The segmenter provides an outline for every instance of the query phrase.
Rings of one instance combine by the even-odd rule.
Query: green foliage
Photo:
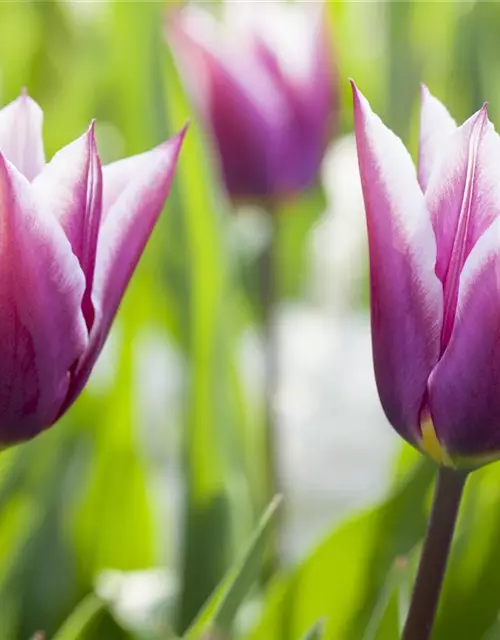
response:
[[[54,640],[82,640],[90,634],[93,628],[97,627],[105,613],[105,604],[94,595],[90,595],[76,608],[64,623],[54,637]]]
[[[251,588],[257,580],[266,550],[271,528],[275,525],[276,515],[282,498],[276,497],[262,517],[254,536],[243,557],[240,561],[228,574],[205,606],[197,619],[184,636],[184,640],[194,640],[209,637],[225,637],[231,633],[236,615]]]
[[[100,150],[104,162],[153,147],[191,121],[172,193],[120,310],[103,365],[72,410],[53,431],[0,455],[0,640],[26,640],[41,631],[54,640],[156,640],[173,637],[172,628],[187,639],[304,640],[394,640],[398,639],[426,521],[434,467],[406,452],[387,497],[338,525],[302,560],[264,585],[259,572],[264,546],[274,522],[273,513],[258,521],[268,499],[263,411],[248,399],[240,375],[240,340],[244,331],[257,325],[256,263],[244,266],[228,236],[234,212],[224,193],[208,137],[187,96],[162,31],[166,10],[175,10],[169,2],[0,2],[0,103],[15,99],[24,85],[44,109],[47,156],[80,134],[95,116]],[[416,149],[417,81],[425,81],[460,121],[489,98],[491,119],[500,123],[500,4],[491,2],[375,2],[326,2],[326,12],[334,33],[340,89],[339,134],[351,132],[352,120],[348,76],[354,77],[377,111]],[[436,624],[435,639],[500,638],[500,466],[496,464],[474,474],[469,483]],[[283,298],[298,300],[305,295],[307,276],[306,250],[311,231],[327,203],[319,187],[280,207],[278,214],[278,288]],[[170,586],[157,597],[158,628],[127,624],[95,594],[102,570],[130,572],[160,567]],[[152,364],[144,385],[144,340],[153,340],[153,351],[173,353],[181,370],[176,411],[171,410],[168,397],[145,409],[144,388],[158,376]],[[245,556],[241,552],[254,531],[254,538]]]
[[[318,624],[313,625],[313,627],[303,636],[302,640],[321,640],[323,629],[323,623],[321,622],[316,623]]]
[[[380,605],[381,592],[386,588],[387,578],[397,564],[409,555],[424,531],[426,519],[426,499],[433,472],[432,464],[420,463],[381,505],[346,523],[325,539],[304,562],[289,576],[278,580],[271,588],[261,620],[252,636],[252,640],[263,640],[267,638],[294,639],[303,634],[320,618],[325,619],[325,634],[327,638],[361,638],[372,623],[374,612]]]

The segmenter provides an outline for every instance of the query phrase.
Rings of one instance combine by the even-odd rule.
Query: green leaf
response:
[[[323,634],[324,622],[323,620],[318,622],[308,631],[306,633],[302,638],[302,640],[321,640]]]
[[[481,638],[497,623],[500,604],[500,465],[496,463],[472,473],[467,482],[444,583],[435,626],[435,637],[457,640],[467,640],[471,638]]]
[[[482,638],[482,640],[497,640],[500,636],[500,615],[499,615],[493,624]]]
[[[234,401],[228,390],[234,389],[233,294],[229,273],[229,260],[224,216],[228,215],[227,204],[217,185],[211,154],[205,142],[202,129],[196,118],[192,118],[181,156],[174,186],[176,228],[182,228],[182,234],[171,234],[169,242],[182,242],[185,296],[182,300],[183,308],[176,314],[182,329],[182,342],[189,364],[188,376],[187,413],[182,432],[183,439],[182,448],[186,500],[183,517],[184,540],[180,573],[180,593],[177,630],[180,634],[187,629],[224,576],[231,563],[234,548],[238,542],[235,533],[245,533],[251,521],[248,484],[242,471],[244,467],[239,420]],[[166,49],[164,63],[169,82],[165,95],[166,109],[173,131],[183,125],[191,111],[182,89],[172,58]]]
[[[318,186],[293,201],[286,202],[273,213],[277,217],[276,232],[277,236],[276,259],[279,295],[285,298],[294,299],[301,298],[305,289],[305,275],[307,271],[307,249],[311,231],[326,207],[324,195]]]
[[[270,532],[275,520],[276,514],[281,502],[281,497],[276,497],[263,515],[245,554],[237,566],[229,573],[213,595],[196,621],[184,636],[184,640],[195,640],[202,637],[204,633],[210,633],[219,634],[223,637],[230,632],[236,614],[244,599],[260,573],[262,559],[265,553]]]
[[[250,636],[251,640],[294,640],[302,635],[320,618],[325,618],[325,636],[337,640],[362,638],[396,557],[408,555],[422,537],[427,524],[427,495],[435,470],[434,465],[421,457],[417,465],[381,505],[341,525],[287,578],[276,580],[268,595],[261,622]]]
[[[68,501],[68,492],[61,491],[74,458],[76,441],[75,432],[52,430],[36,441],[23,445],[21,460],[27,454],[32,463],[28,468],[23,469],[23,486],[11,498],[8,504],[2,506],[0,522],[0,546],[8,553],[1,563],[2,568],[0,588],[0,617],[2,621],[0,637],[9,639],[12,635],[4,635],[6,626],[12,625],[21,638],[29,637],[38,627],[51,635],[82,596],[74,581],[74,575],[67,545],[62,539],[62,531],[58,525],[61,506]],[[19,515],[22,528],[15,533],[15,540],[10,541],[7,536]]]
[[[410,39],[415,3],[404,2],[400,3],[392,3],[387,6],[387,18],[389,54],[386,59],[388,83],[388,90],[385,110],[387,122],[406,140],[408,137],[411,120],[409,116],[415,100],[421,69],[421,62],[414,54],[412,48],[404,46]],[[399,96],[397,100],[391,98],[395,95]]]
[[[413,574],[411,565],[406,557],[401,557],[396,559],[385,584],[381,591],[364,634],[363,640],[398,640],[407,614],[410,594],[410,580]]]
[[[110,567],[125,570],[135,570],[150,566],[154,563],[154,532],[150,499],[144,462],[136,442],[134,379],[135,352],[136,340],[142,320],[137,309],[144,309],[137,302],[135,287],[122,305],[121,314],[122,341],[117,356],[117,372],[110,390],[100,402],[93,421],[87,427],[87,437],[93,446],[83,468],[91,471],[82,488],[80,499],[73,502],[74,536],[79,570],[82,578],[90,586],[96,573]],[[88,408],[86,416],[89,421]]]
[[[106,609],[105,603],[93,594],[89,594],[73,612],[53,638],[53,640],[80,640],[86,637],[89,632],[96,627],[101,617]]]

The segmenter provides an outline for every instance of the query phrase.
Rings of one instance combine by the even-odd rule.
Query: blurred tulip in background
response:
[[[211,132],[228,192],[234,199],[271,200],[292,195],[316,182],[324,152],[337,123],[338,93],[332,36],[322,3],[242,2],[223,3],[221,19],[217,19],[209,11],[193,5],[178,11],[170,12],[167,18],[167,37],[174,47],[186,84]]]

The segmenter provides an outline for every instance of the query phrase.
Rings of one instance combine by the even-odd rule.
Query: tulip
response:
[[[151,151],[101,167],[92,124],[84,135],[61,150],[46,165],[42,136],[42,110],[28,95],[23,95],[0,111],[0,444],[4,446],[29,439],[50,426],[69,408],[84,386],[105,340],[125,290],[169,192],[184,131]]]
[[[309,186],[316,178],[333,126],[336,113],[337,94],[329,31],[321,3],[287,3],[277,1],[260,3],[226,2],[224,8],[224,20],[219,22],[201,8],[191,6],[168,13],[167,36],[172,43],[192,96],[213,137],[227,190],[234,199],[266,201],[291,195]]]
[[[471,468],[500,456],[500,139],[488,119],[486,105],[458,128],[443,105],[422,86],[418,172],[399,138],[391,132],[371,110],[369,104],[353,83],[356,140],[367,222],[369,247],[373,359],[379,395],[388,420],[401,436],[443,465]]]

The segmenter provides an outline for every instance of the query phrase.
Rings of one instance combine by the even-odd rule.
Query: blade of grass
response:
[[[53,638],[53,640],[78,640],[86,634],[92,626],[97,624],[104,613],[106,607],[105,603],[92,593],[80,603]]]
[[[262,518],[245,553],[239,563],[231,570],[209,601],[193,625],[184,636],[184,640],[196,640],[200,638],[209,638],[211,633],[218,637],[225,637],[231,630],[237,612],[248,592],[259,576],[262,559],[266,550],[269,536],[275,521],[276,514],[281,503],[281,497],[277,496],[271,503]]]

